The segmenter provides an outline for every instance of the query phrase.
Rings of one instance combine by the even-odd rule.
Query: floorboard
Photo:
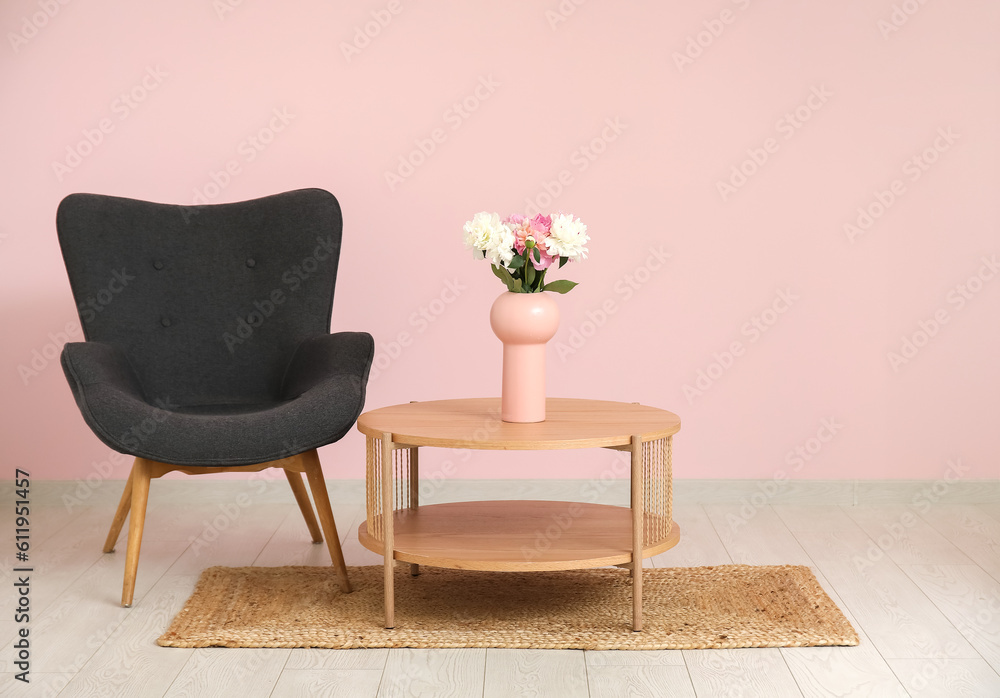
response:
[[[684,658],[681,650],[643,650],[631,651],[609,650],[604,651],[594,650],[589,650],[584,653],[587,667],[615,666],[655,665],[676,666],[684,666]]]
[[[965,554],[969,559],[992,575],[994,579],[1000,581],[1000,517],[1000,508],[991,505],[978,507],[969,505],[963,506],[935,506],[921,513],[921,518],[925,520]],[[994,511],[998,516],[991,515]]]
[[[1000,676],[982,659],[957,658],[944,661],[903,659],[888,660],[890,664],[913,698],[994,698],[1000,695]]]
[[[165,694],[164,698],[199,698],[205,696],[216,698],[269,698],[283,669],[290,650],[278,649],[244,649],[234,652],[227,648],[201,648],[192,650],[191,655]]]
[[[957,547],[921,518],[912,507],[892,505],[877,507],[844,507],[843,509],[868,536],[878,544],[894,562],[901,565],[914,564],[972,564],[971,560]]]
[[[165,695],[193,653],[194,649],[162,648],[155,644],[155,640],[166,628],[171,620],[181,608],[193,589],[195,578],[180,576],[164,576],[141,601],[75,676],[61,694],[75,698],[105,698],[109,696],[124,698],[145,698]]]
[[[790,698],[802,695],[793,676],[779,650],[774,648],[763,649],[703,650],[684,650],[684,658],[698,696],[712,696],[720,698]]]
[[[376,670],[380,672],[384,669],[389,651],[388,649],[349,649],[339,650],[317,649],[292,649],[285,666],[285,670]]]
[[[812,561],[781,519],[770,506],[755,508],[748,505],[717,504],[704,507],[709,520],[717,533],[726,552],[734,563],[760,565],[812,565]]]
[[[973,565],[963,566],[935,565],[910,565],[902,568],[982,656],[996,670],[1000,670],[1000,584],[979,567]],[[956,658],[965,656],[957,649],[946,656]]]
[[[485,675],[486,649],[391,649],[388,655],[378,693],[379,698],[465,698],[482,695]]]
[[[376,698],[383,677],[381,668],[377,670],[286,670],[281,674],[270,695],[274,698]]]
[[[589,695],[593,698],[695,698],[696,695],[687,669],[683,666],[652,665],[610,666],[589,667]]]
[[[583,651],[572,650],[487,649],[484,698],[506,698],[510,696],[542,696],[554,698],[579,698],[588,696],[587,669]]]

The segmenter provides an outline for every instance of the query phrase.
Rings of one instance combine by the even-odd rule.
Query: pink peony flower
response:
[[[544,216],[541,214],[537,214],[536,216],[528,221],[536,235],[548,236],[551,225],[551,216]]]
[[[529,257],[535,269],[540,270],[548,268],[554,260],[548,251],[545,242],[549,235],[551,220],[548,216],[537,215],[533,218],[529,219],[517,214],[512,214],[503,221],[514,235],[514,247],[518,254],[524,254],[528,237],[533,239],[539,252],[540,261],[535,261],[533,252]]]

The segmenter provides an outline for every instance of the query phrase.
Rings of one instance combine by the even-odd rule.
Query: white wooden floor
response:
[[[466,697],[537,696],[749,696],[1000,697],[1000,504],[936,504],[923,513],[901,504],[859,507],[811,504],[763,506],[742,524],[741,504],[677,503],[674,513],[684,532],[680,546],[650,561],[653,566],[693,566],[729,563],[809,565],[860,633],[860,647],[639,652],[484,650],[393,650],[171,649],[154,643],[189,595],[200,570],[211,565],[330,564],[323,546],[313,545],[284,480],[265,483],[189,479],[153,482],[134,608],[119,608],[125,540],[114,555],[100,552],[122,482],[101,483],[80,505],[62,497],[73,489],[40,483],[32,491],[31,686],[14,681],[12,549],[5,547],[3,594],[5,612],[0,615],[0,696],[233,696]],[[360,482],[329,483],[348,565],[379,564],[380,558],[359,547],[356,531],[364,516]],[[498,498],[537,496],[538,484],[510,481],[504,487],[467,485],[461,497]],[[3,531],[13,531],[9,488],[4,488]],[[575,499],[579,486],[563,483],[561,493],[544,492],[545,497]],[[252,500],[244,509],[234,503],[242,491]]]

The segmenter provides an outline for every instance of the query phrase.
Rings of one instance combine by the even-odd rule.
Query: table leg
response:
[[[632,524],[632,564],[631,568],[633,592],[633,631],[638,632],[642,630],[642,602],[643,520],[644,516],[643,507],[642,439],[641,435],[633,435],[631,441],[631,502]]]
[[[415,510],[419,507],[419,462],[418,455],[420,450],[416,447],[412,447],[410,451],[409,493],[410,497],[410,507]],[[420,575],[419,564],[410,564],[410,573],[413,577]]]
[[[383,520],[384,588],[385,626],[388,630],[394,627],[394,544],[393,521],[394,508],[393,487],[394,483],[393,470],[392,437],[391,433],[384,432],[381,439],[382,514]]]

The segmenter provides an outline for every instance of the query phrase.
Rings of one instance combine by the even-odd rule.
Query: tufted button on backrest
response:
[[[152,263],[155,270],[162,270],[164,267],[163,261],[157,260]]]
[[[164,327],[169,327],[171,324],[171,320],[167,317],[162,317],[161,320],[161,325]]]
[[[246,266],[249,268],[254,268],[256,265],[256,261],[252,258],[248,258],[246,261]]]

